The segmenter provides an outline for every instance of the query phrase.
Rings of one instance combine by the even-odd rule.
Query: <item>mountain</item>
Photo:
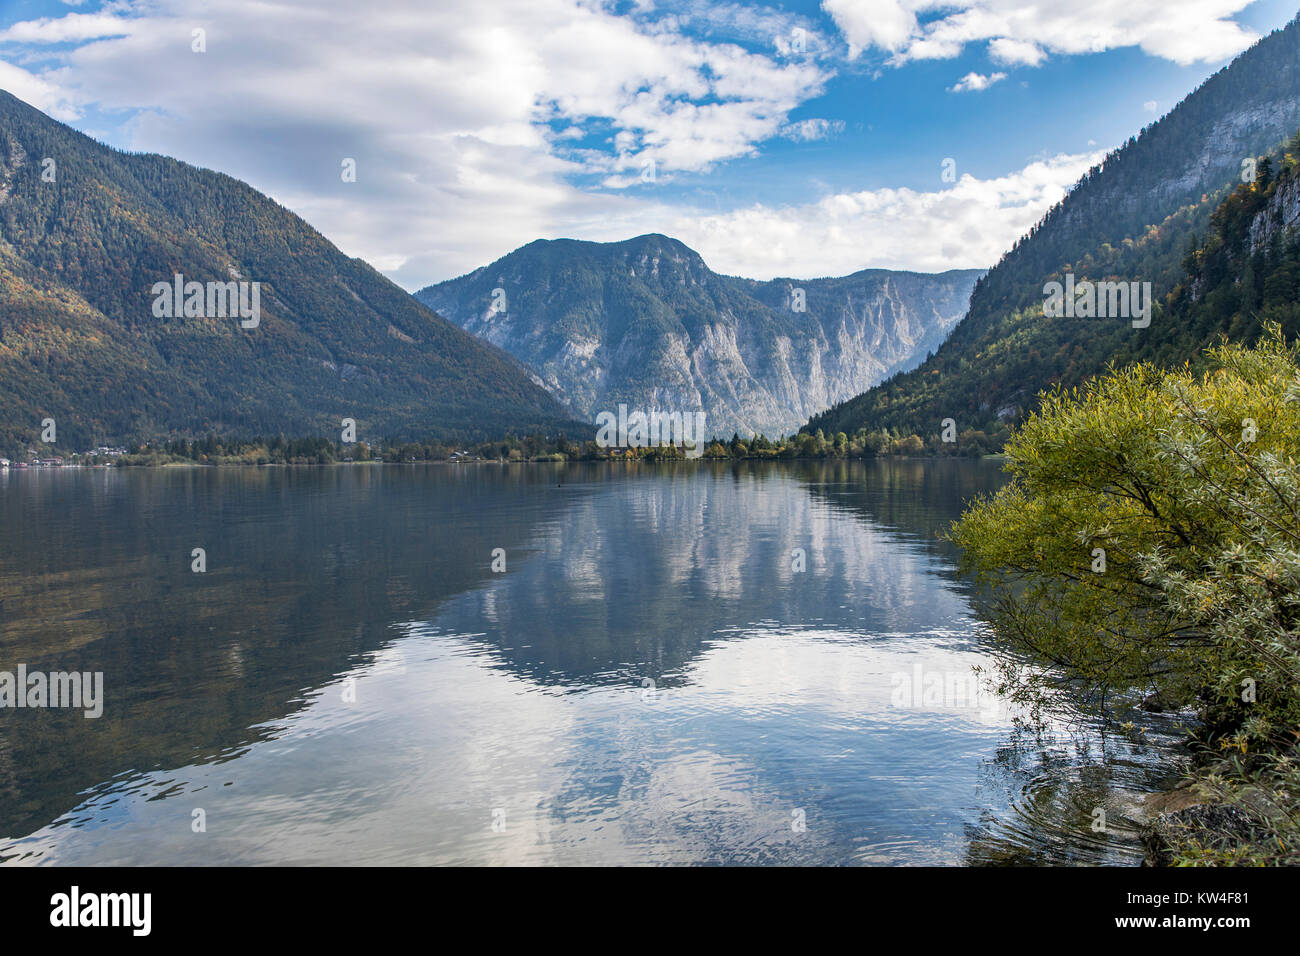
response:
[[[1199,246],[1217,207],[1248,174],[1254,158],[1275,148],[1300,125],[1300,19],[1262,39],[1206,81],[1165,116],[1106,157],[975,285],[968,313],[930,360],[812,418],[804,428],[828,432],[888,429],[927,435],[939,432],[943,418],[954,418],[960,431],[971,427],[1000,435],[1036,406],[1037,392],[1055,385],[1073,386],[1098,373],[1110,362],[1122,364],[1147,359],[1166,365],[1197,359],[1204,347],[1229,326],[1189,325],[1174,301],[1187,276],[1187,254]],[[1044,316],[1045,284],[1063,280],[1069,272],[1075,282],[1105,280],[1149,282],[1156,302],[1149,327],[1137,328],[1126,318],[1048,318]],[[1256,315],[1233,327],[1233,335],[1257,336],[1262,322]]]
[[[58,445],[73,450],[137,437],[210,433],[316,435],[339,439],[342,418],[353,418],[360,438],[458,438],[573,427],[570,417],[512,358],[442,319],[359,259],[348,258],[296,215],[236,179],[156,155],[128,154],[100,145],[0,90],[0,448],[18,449],[38,438],[43,418],[56,420]],[[204,316],[158,317],[158,283],[172,283],[176,274],[202,285]],[[259,318],[215,317],[221,300],[206,301],[207,283],[244,282],[250,312],[257,282]]]
[[[1293,338],[1300,334],[1300,131],[1283,148],[1260,162],[1254,182],[1238,185],[1213,212],[1201,244],[1183,259],[1187,274],[1168,299],[1168,313],[1177,318],[1176,326],[1190,339],[1202,341],[1221,334],[1231,339],[1255,339],[1264,324],[1277,324]]]
[[[868,270],[841,278],[757,281],[714,274],[697,253],[675,239],[653,234],[615,243],[537,240],[472,273],[419,290],[415,297],[467,330],[504,349],[531,368],[552,393],[585,421],[624,402],[631,408],[706,412],[706,431],[715,435],[791,432],[818,411],[864,389],[897,370],[911,367],[940,342],[963,313],[978,270],[956,270],[936,275]]]

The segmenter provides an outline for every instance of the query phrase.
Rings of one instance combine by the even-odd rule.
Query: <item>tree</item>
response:
[[[1243,822],[1230,831],[1202,832],[1206,824],[1183,825],[1170,837],[1176,862],[1300,862],[1300,823],[1293,796],[1300,788],[1300,497],[1300,352],[1273,326],[1260,346],[1225,345],[1209,351],[1210,368],[1202,374],[1140,365],[1108,373],[1081,390],[1053,392],[1006,446],[1013,481],[995,495],[975,503],[954,527],[952,537],[964,550],[966,564],[994,589],[994,627],[1016,654],[1001,670],[1002,689],[1020,699],[1042,704],[1049,688],[1066,685],[1105,710],[1107,695],[1149,690],[1170,702],[1195,704],[1202,717],[1200,763],[1193,776],[1199,792],[1232,805]]]
[[[923,440],[918,436],[913,434],[898,440],[894,443],[894,450],[896,454],[905,455],[919,455],[925,451],[925,445]]]
[[[1300,719],[1300,486],[1300,354],[1274,326],[1260,346],[1225,345],[1209,351],[1210,369],[1198,375],[1186,367],[1168,373],[1146,364],[1111,371],[1083,389],[1051,392],[1006,447],[1012,481],[994,496],[975,502],[952,530],[969,566],[996,591],[995,626],[1014,649],[1050,666],[1045,670],[1014,664],[1003,669],[1004,684],[1017,695],[1040,701],[1043,689],[1067,681],[1090,700],[1138,689],[1199,706],[1209,734],[1242,750],[1293,741]]]

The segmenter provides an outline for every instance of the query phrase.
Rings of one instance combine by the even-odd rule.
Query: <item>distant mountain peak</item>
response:
[[[674,238],[654,233],[608,243],[567,239],[534,241],[471,274],[418,291],[415,296],[464,328],[513,354],[577,415],[590,422],[598,412],[625,403],[632,407],[705,411],[710,434],[791,432],[815,411],[855,393],[895,369],[909,367],[935,348],[963,313],[978,270],[954,270],[939,277],[868,269],[842,279],[756,281],[715,274],[696,251]]]

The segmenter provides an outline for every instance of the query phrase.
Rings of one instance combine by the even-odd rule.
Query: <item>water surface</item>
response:
[[[995,462],[894,461],[754,465],[356,466],[248,469],[50,470],[0,473],[0,669],[103,671],[107,703],[99,720],[59,710],[0,709],[0,858],[10,863],[763,864],[1131,863],[1138,859],[1134,806],[1164,779],[1158,758],[1167,727],[1152,718],[1146,744],[1081,721],[1027,730],[996,700],[966,693],[994,654],[950,547],[938,538],[972,495],[996,488],[1004,478]],[[207,572],[190,570],[195,547],[206,549]],[[907,695],[936,679],[945,693]],[[1098,807],[1106,811],[1106,832],[1092,830]]]

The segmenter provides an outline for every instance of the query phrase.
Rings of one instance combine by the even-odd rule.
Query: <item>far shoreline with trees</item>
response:
[[[120,454],[110,456],[89,452],[63,457],[63,464],[139,467],[188,464],[205,466],[312,465],[354,463],[471,462],[508,462],[624,461],[819,460],[893,458],[975,458],[996,456],[1006,436],[971,430],[954,434],[952,441],[945,441],[940,433],[925,439],[918,435],[861,429],[851,437],[842,432],[828,437],[820,431],[770,439],[760,433],[745,439],[734,433],[730,440],[709,439],[700,455],[691,455],[682,443],[620,448],[598,446],[594,440],[572,441],[563,435],[552,437],[534,435],[479,442],[336,442],[317,437],[299,438],[271,437],[235,438],[210,435],[201,439],[179,438],[125,443]],[[57,445],[37,445],[26,450],[27,461],[62,457]]]

